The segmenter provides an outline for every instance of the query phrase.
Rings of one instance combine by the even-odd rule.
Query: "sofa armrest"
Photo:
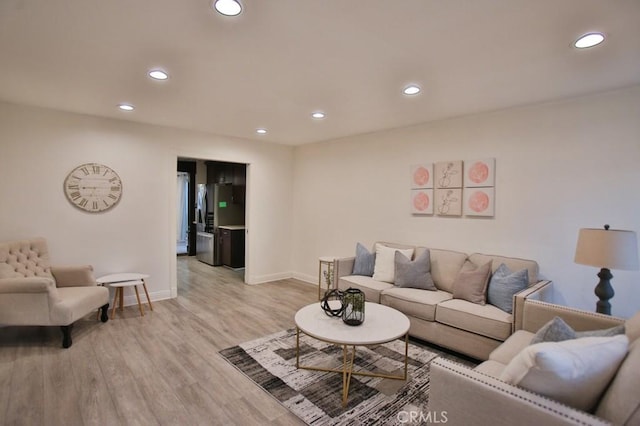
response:
[[[522,315],[522,329],[535,333],[544,325],[555,317],[560,317],[570,326],[577,331],[581,331],[610,328],[626,322],[624,319],[602,314],[554,304],[536,300],[527,299],[524,304]]]
[[[431,379],[428,408],[429,415],[447,419],[447,423],[454,425],[464,425],[479,424],[497,426],[510,426],[514,424],[526,426],[551,425],[609,425],[610,423],[584,412],[575,409],[532,392],[516,387],[452,361],[440,358],[433,361],[430,366]]]
[[[514,295],[513,306],[513,323],[512,332],[522,329],[522,320],[525,300],[529,299],[546,300],[550,300],[552,291],[552,282],[548,280],[543,280],[521,291]]]
[[[53,278],[45,277],[23,277],[19,278],[8,278],[0,279],[0,324],[5,325],[23,326],[26,325],[51,325],[50,312],[51,307],[59,303],[61,299]]]
[[[6,278],[0,279],[0,294],[16,294],[39,293],[55,292],[55,283],[53,279],[45,277],[22,277],[18,278]]]
[[[342,258],[336,258],[334,261],[334,281],[333,283],[335,288],[338,288],[338,284],[340,277],[347,276],[352,274],[355,261],[355,257],[344,257]]]
[[[96,282],[93,273],[93,267],[90,265],[84,265],[80,266],[51,266],[51,272],[55,279],[57,287],[68,287],[91,286],[95,286]]]

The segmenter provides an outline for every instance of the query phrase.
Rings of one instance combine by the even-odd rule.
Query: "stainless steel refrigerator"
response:
[[[196,257],[205,263],[217,266],[222,264],[220,252],[218,227],[226,225],[245,225],[245,212],[244,203],[234,198],[234,187],[230,184],[199,184],[197,190],[197,207],[196,216],[197,224]]]

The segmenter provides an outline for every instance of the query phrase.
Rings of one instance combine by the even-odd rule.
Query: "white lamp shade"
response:
[[[602,268],[626,270],[639,270],[638,250],[636,233],[632,231],[620,230],[609,230],[601,229],[585,228],[580,230],[577,244],[575,258],[576,263],[588,265]]]

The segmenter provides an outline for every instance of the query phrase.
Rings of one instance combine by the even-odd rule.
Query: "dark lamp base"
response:
[[[615,294],[610,282],[610,281],[613,276],[608,268],[602,268],[600,272],[596,275],[601,278],[594,291],[599,300],[596,305],[597,306],[596,311],[599,313],[607,315],[611,315],[611,305],[609,301]]]

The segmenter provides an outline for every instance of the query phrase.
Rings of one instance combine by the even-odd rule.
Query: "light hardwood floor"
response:
[[[225,268],[213,268],[190,257],[178,258],[178,295],[176,299],[154,302],[154,311],[141,318],[137,306],[130,306],[103,325],[92,314],[76,323],[72,332],[73,344],[70,349],[61,349],[61,333],[58,327],[0,327],[0,424],[7,425],[260,425],[298,425],[302,422],[219,356],[219,350],[293,326],[293,316],[299,308],[317,300],[317,287],[291,280],[253,286],[245,285],[239,273]]]

